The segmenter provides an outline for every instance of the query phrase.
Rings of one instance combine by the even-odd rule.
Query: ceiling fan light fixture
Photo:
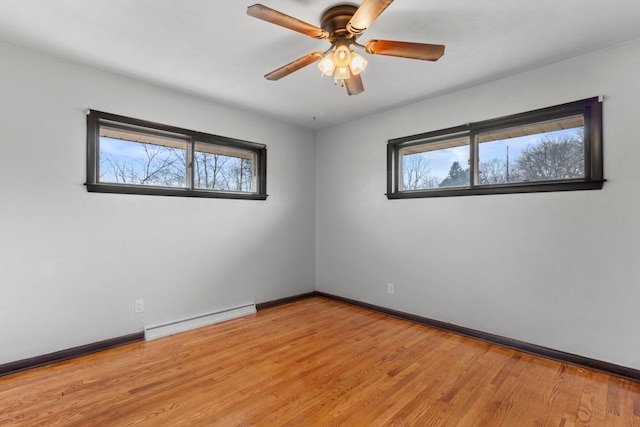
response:
[[[317,65],[322,74],[328,76],[333,76],[334,80],[334,84],[344,86],[344,81],[351,77],[359,74],[364,71],[367,65],[366,59],[350,49],[348,43],[340,43],[336,48],[325,55]]]

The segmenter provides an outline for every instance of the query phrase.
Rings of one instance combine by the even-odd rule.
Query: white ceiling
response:
[[[640,0],[395,0],[360,39],[360,43],[373,38],[441,44],[446,44],[446,53],[437,63],[391,57],[366,55],[369,65],[363,77],[365,93],[349,97],[344,88],[335,87],[330,78],[321,78],[315,63],[278,81],[267,81],[263,75],[309,52],[329,48],[328,43],[246,16],[246,8],[256,0],[0,0],[0,40],[15,45],[200,96],[204,98],[258,112],[312,129],[319,129],[401,105],[492,80],[640,38]],[[318,26],[321,12],[341,1],[301,0],[261,0],[265,5]]]

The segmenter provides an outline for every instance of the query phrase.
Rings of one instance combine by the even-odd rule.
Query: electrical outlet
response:
[[[387,287],[388,294],[394,294],[394,285],[393,283],[389,283],[388,282]]]
[[[136,299],[134,302],[134,312],[136,313],[140,313],[144,312],[144,300],[142,299]]]

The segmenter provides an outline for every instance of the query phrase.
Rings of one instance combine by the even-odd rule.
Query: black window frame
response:
[[[267,200],[266,183],[267,150],[266,145],[247,141],[200,132],[154,122],[93,110],[88,110],[87,117],[87,175],[86,188],[90,192],[191,197],[260,200]],[[179,188],[105,182],[99,182],[100,148],[100,127],[102,122],[106,125],[120,125],[134,127],[139,131],[149,130],[148,134],[153,135],[154,131],[164,132],[178,135],[186,140],[190,158],[192,159],[196,143],[202,143],[245,150],[255,154],[256,162],[256,192],[229,191],[195,188],[192,179],[188,179],[189,187]],[[193,175],[192,162],[187,165],[187,173]]]
[[[388,140],[387,147],[387,199],[399,199],[521,193],[587,190],[601,190],[604,184],[603,151],[602,97],[594,97],[559,105],[464,125]],[[477,171],[478,165],[478,143],[475,136],[479,133],[568,117],[582,114],[584,121],[584,177],[576,179],[520,182],[495,184],[479,184]],[[469,137],[470,173],[469,185],[464,187],[412,190],[400,190],[401,178],[400,173],[401,149],[461,136]]]

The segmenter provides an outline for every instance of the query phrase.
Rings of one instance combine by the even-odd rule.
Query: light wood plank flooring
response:
[[[145,343],[137,343],[0,378],[0,425],[35,425],[112,426],[139,425],[164,426],[184,425],[195,426],[517,426],[601,426],[640,427],[640,383],[534,356],[320,298],[313,298],[266,310],[255,315]]]

